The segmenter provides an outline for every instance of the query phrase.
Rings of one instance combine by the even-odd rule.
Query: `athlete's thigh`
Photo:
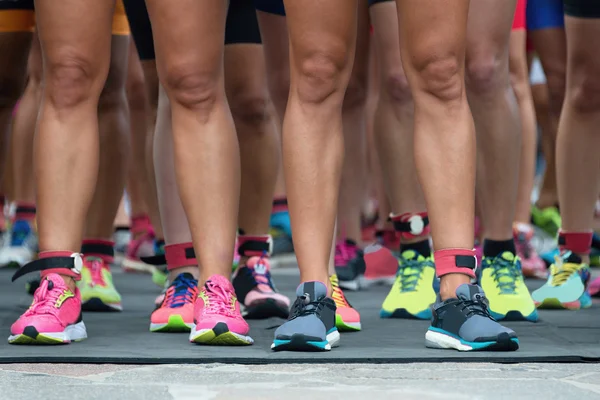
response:
[[[487,54],[491,53],[496,55],[500,52],[507,52],[510,35],[516,8],[516,0],[504,0],[500,1],[492,0],[472,0],[470,4],[468,19],[467,36],[467,59],[476,58],[482,53]]]
[[[109,62],[112,24],[115,1],[111,0],[92,1],[70,0],[35,0],[37,29],[43,51],[44,61],[54,65],[68,63],[76,64],[81,63],[88,73],[97,74],[107,74]]]
[[[329,0],[325,2],[320,0],[305,0],[301,2],[293,0],[287,0],[285,3],[290,40],[292,76],[294,70],[301,71],[307,58],[322,58],[327,57],[343,65],[336,65],[336,67],[346,67],[351,69],[352,65],[357,34],[357,0]]]
[[[175,1],[167,0],[147,0],[148,11],[152,22],[157,68],[160,76],[165,77],[172,73],[175,79],[180,78],[188,73],[201,73],[211,79],[219,79],[222,71],[225,23],[227,12],[227,0],[179,0]]]
[[[225,46],[224,62],[225,70],[225,83],[226,93],[231,105],[231,99],[237,96],[245,96],[259,98],[264,96],[268,91],[265,68],[265,61],[263,51],[263,46],[260,44],[252,44],[245,43],[241,44],[231,44]]]
[[[398,24],[396,5],[394,1],[379,1],[370,7],[371,20],[374,28],[374,35],[378,52],[377,55],[382,79],[392,72],[402,71],[402,65],[401,61]]]

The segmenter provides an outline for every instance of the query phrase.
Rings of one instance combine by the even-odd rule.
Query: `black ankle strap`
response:
[[[166,265],[167,261],[165,255],[155,255],[151,256],[145,257],[140,257],[140,260],[145,263],[150,265],[157,266]]]
[[[238,254],[243,257],[246,256],[251,256],[257,253],[265,254],[270,255],[272,252],[273,243],[272,240],[265,241],[251,240],[246,241],[238,247]]]
[[[35,260],[23,266],[16,271],[12,278],[13,282],[20,277],[29,273],[52,269],[69,269],[76,274],[80,274],[83,267],[83,262],[82,255],[78,253],[73,253],[72,257],[52,257]]]

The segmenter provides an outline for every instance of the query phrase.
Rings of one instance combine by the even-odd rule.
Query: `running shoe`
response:
[[[143,259],[142,261],[146,262],[154,267],[152,271],[152,280],[158,287],[164,288],[167,283],[168,277],[168,271],[167,264],[165,256],[164,241],[154,240],[154,256],[148,259]],[[151,262],[147,260],[153,260]]]
[[[270,272],[270,265],[268,257],[250,257],[236,272],[232,281],[235,292],[238,299],[243,306],[243,316],[247,319],[263,319],[272,317],[287,318],[289,314],[290,300],[285,296],[279,293],[274,284]]]
[[[49,274],[41,283],[35,294],[31,305],[11,327],[11,333],[7,341],[12,344],[63,344],[82,340],[87,338],[86,327],[82,320],[80,290],[71,291],[60,276],[56,274]]]
[[[361,286],[361,280],[366,270],[366,266],[363,252],[354,241],[347,239],[336,243],[335,249],[335,256],[334,260],[336,273],[339,279],[340,286],[345,289],[350,290],[359,290]]]
[[[431,305],[436,301],[436,294],[434,289],[435,277],[435,266],[432,258],[426,258],[412,250],[406,250],[400,256],[398,263],[398,270],[395,281],[390,291],[384,301],[380,313],[380,318],[404,318],[431,319]]]
[[[270,227],[279,230],[283,231],[284,234],[290,238],[292,237],[291,223],[289,213],[289,211],[278,211],[280,212],[275,212],[271,214],[270,221]]]
[[[122,311],[121,297],[114,285],[111,271],[109,265],[102,259],[98,257],[88,256],[83,259],[84,264],[81,273],[81,279],[77,284],[81,293],[82,307],[83,311]]]
[[[588,265],[582,262],[581,258],[570,251],[566,251],[560,256],[556,257],[555,262],[550,268],[550,274],[546,283],[540,288],[533,292],[532,296],[536,306],[541,309],[566,309],[575,310],[591,307],[592,303],[590,295],[586,290],[586,286],[590,279],[590,271]]]
[[[366,269],[364,275],[364,281],[367,285],[376,284],[393,284],[398,267],[398,261],[392,252],[388,248],[377,243],[365,247],[364,258]]]
[[[589,256],[590,258],[590,266],[600,266],[600,235],[597,234],[599,233],[594,232],[593,235],[592,240],[591,251]]]
[[[510,252],[505,252],[496,257],[484,257],[481,270],[480,283],[483,290],[489,300],[489,313],[497,320],[527,320],[533,322],[538,321],[538,314],[535,306],[528,289],[525,284],[521,269],[521,264],[519,258]]]
[[[595,297],[600,296],[600,277],[598,277],[590,283],[588,288],[588,292],[591,296]]]
[[[332,299],[334,300],[336,307],[336,326],[340,332],[360,331],[361,329],[360,315],[356,309],[354,309],[348,301],[343,291],[339,286],[337,275],[333,274],[330,278],[330,282],[333,290],[332,295]]]
[[[273,248],[271,256],[271,265],[273,268],[280,267],[297,266],[297,261],[295,255],[293,242],[291,236],[288,236],[283,230],[275,228],[270,228],[269,233],[273,240]]]
[[[498,351],[513,351],[519,349],[519,341],[514,331],[501,325],[493,319],[489,312],[487,299],[482,289],[478,285],[461,284],[456,291],[457,298],[442,301],[439,297],[433,307],[433,320],[426,334],[426,347],[442,349],[454,349],[461,351],[493,350]]]
[[[115,252],[125,254],[131,239],[131,233],[129,228],[117,228],[113,234],[113,241],[115,242],[114,249],[115,247]]]
[[[533,228],[526,224],[515,224],[513,230],[514,240],[518,256],[521,262],[522,269],[524,277],[543,279],[547,279],[548,272],[544,260],[540,257],[535,249],[532,245],[532,240],[534,233]]]
[[[218,275],[212,275],[199,292],[195,301],[194,312],[194,322],[189,339],[192,343],[211,345],[249,345],[254,342],[252,338],[248,336],[249,326],[243,318],[240,311],[240,306],[236,297],[234,289],[230,281],[225,277]]]
[[[168,287],[160,305],[151,315],[150,332],[190,332],[194,324],[194,302],[198,294],[198,282],[191,273],[183,273],[178,275],[172,283]]]
[[[375,239],[377,243],[393,252],[397,252],[400,247],[400,240],[399,236],[395,230],[391,229],[387,229],[383,230],[379,230],[375,232]]]
[[[288,320],[275,331],[274,340],[271,349],[278,351],[282,350],[297,351],[328,351],[339,345],[340,335],[336,325],[336,305],[333,299],[327,297],[327,287],[321,282],[306,282],[299,285],[296,291],[297,298],[292,306]]]
[[[556,237],[557,234],[561,226],[561,217],[559,211],[556,207],[552,207],[544,208],[543,210],[532,204],[531,213],[531,217],[533,224],[537,226],[546,232],[552,237]]]
[[[154,231],[148,217],[141,217],[132,219],[132,228],[131,226],[132,237],[127,248],[122,267],[125,272],[138,272],[151,274],[155,270],[153,266],[146,263],[141,260],[142,257],[150,257],[155,255],[155,244],[156,246]]]
[[[11,239],[7,241],[8,245],[0,250],[0,267],[20,267],[32,261],[37,253],[38,243],[37,235],[31,222],[24,220],[18,220],[13,223],[9,234]]]

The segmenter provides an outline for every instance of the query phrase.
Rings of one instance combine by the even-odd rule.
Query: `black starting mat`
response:
[[[7,344],[10,326],[29,305],[32,299],[24,290],[25,278],[11,285],[9,276],[15,271],[0,271],[2,290],[0,294],[0,318],[1,322],[0,363],[27,363],[32,362],[157,364],[170,363],[230,363],[253,364],[276,363],[387,363],[460,361],[469,362],[600,362],[600,305],[596,303],[591,309],[579,311],[540,311],[540,323],[510,322],[505,324],[514,329],[520,337],[521,349],[515,352],[482,352],[462,353],[452,350],[437,350],[424,348],[424,335],[428,325],[427,321],[405,320],[383,320],[379,318],[380,306],[390,288],[381,286],[358,292],[347,292],[348,300],[361,312],[363,331],[342,334],[340,347],[324,353],[272,352],[270,347],[275,329],[283,320],[274,319],[251,322],[251,335],[255,341],[255,345],[244,347],[209,347],[188,343],[188,334],[149,333],[149,316],[153,308],[154,300],[160,291],[147,275],[124,274],[115,268],[114,279],[123,299],[124,312],[120,313],[85,313],[84,318],[90,338],[82,342],[63,346],[17,346]],[[287,295],[293,295],[298,281],[297,271],[290,269],[272,271],[278,288]],[[530,281],[530,287],[539,287],[542,281]]]

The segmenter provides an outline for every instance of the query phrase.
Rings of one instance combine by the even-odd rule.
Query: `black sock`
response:
[[[400,251],[401,253],[408,250],[412,250],[421,255],[427,258],[431,256],[431,250],[430,243],[428,239],[422,241],[408,244],[400,244]]]
[[[500,255],[504,252],[509,252],[516,255],[516,250],[513,238],[512,239],[500,241],[484,239],[483,249],[483,253],[485,257],[496,257]]]

